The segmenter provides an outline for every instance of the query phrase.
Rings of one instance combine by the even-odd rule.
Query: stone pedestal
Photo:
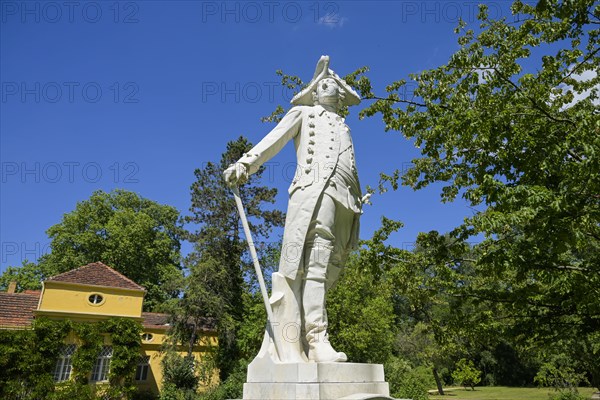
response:
[[[257,358],[248,367],[247,383],[244,384],[243,400],[301,400],[378,399],[390,399],[388,383],[385,382],[383,366],[379,364],[335,363],[296,363],[276,364],[267,358],[261,359]]]

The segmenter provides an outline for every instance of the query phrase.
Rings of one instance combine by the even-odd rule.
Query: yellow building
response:
[[[158,393],[162,384],[161,346],[169,327],[167,314],[142,312],[145,289],[123,275],[101,262],[96,262],[49,278],[43,282],[41,291],[26,291],[22,293],[15,293],[15,284],[11,285],[7,292],[0,293],[0,329],[28,329],[36,316],[92,323],[113,317],[130,318],[140,322],[143,327],[140,361],[137,367],[135,380],[140,389]],[[77,339],[73,333],[67,337],[64,349],[56,364],[54,378],[57,383],[70,379],[72,369],[71,358],[77,346]],[[91,382],[101,383],[107,381],[112,351],[110,338],[106,337],[102,351],[97,359],[90,377]],[[201,361],[211,346],[216,345],[216,331],[208,324],[202,328],[202,338],[194,349],[194,356]]]

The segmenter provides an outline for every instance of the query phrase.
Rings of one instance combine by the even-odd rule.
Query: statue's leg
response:
[[[326,299],[327,285],[327,272],[334,251],[335,237],[333,233],[336,211],[336,203],[327,195],[323,195],[312,222],[310,226],[305,244],[304,262],[306,274],[302,299],[304,319],[304,325],[308,347],[308,360],[319,362],[339,362],[348,360],[345,354],[334,350],[328,340],[327,327]]]
[[[279,272],[272,273],[272,294],[270,298],[270,303],[273,311],[274,321],[272,334],[278,335],[280,347],[276,352],[270,331],[270,327],[268,325],[265,333],[261,349],[257,357],[258,359],[269,358],[276,363],[280,362],[285,363],[301,363],[307,361],[303,343],[304,338],[303,334],[301,314],[301,288],[302,276],[301,271],[299,277],[295,280],[288,279]]]
[[[336,285],[342,274],[349,254],[351,250],[351,241],[352,227],[356,214],[351,210],[339,205],[336,209],[335,224],[334,222],[333,232],[335,239],[334,249],[329,261],[327,275],[326,290],[328,291]]]

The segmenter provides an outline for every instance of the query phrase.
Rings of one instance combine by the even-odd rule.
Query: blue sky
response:
[[[187,213],[194,170],[208,161],[218,160],[227,142],[243,134],[256,144],[273,126],[259,121],[279,104],[288,105],[291,95],[278,84],[277,68],[308,81],[321,54],[330,55],[332,68],[341,76],[368,64],[375,91],[383,94],[385,85],[419,71],[444,64],[457,47],[453,30],[459,17],[474,23],[477,1],[275,1],[271,2],[171,1],[0,1],[0,151],[1,165],[0,214],[1,272],[9,265],[20,265],[23,259],[33,260],[50,249],[45,231],[96,190],[127,189]],[[461,201],[446,205],[439,202],[439,186],[416,192],[408,188],[375,196],[363,215],[361,237],[368,238],[378,226],[382,215],[403,221],[406,225],[393,239],[395,245],[409,248],[419,231],[448,231],[473,212]],[[358,121],[357,112],[369,103],[353,107],[347,121],[352,131],[362,186],[377,186],[379,173],[405,167],[419,152],[397,132],[385,132],[380,117]],[[291,143],[272,162],[267,184],[280,188],[276,206],[286,208],[289,166],[295,160]],[[509,16],[506,1],[488,2],[492,16]]]

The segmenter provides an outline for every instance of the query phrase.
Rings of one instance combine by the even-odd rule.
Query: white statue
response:
[[[263,164],[279,152],[287,142],[293,139],[297,153],[298,172],[289,189],[289,201],[284,233],[279,272],[273,274],[271,304],[276,327],[275,334],[281,335],[281,348],[275,352],[267,334],[258,357],[269,357],[275,362],[340,362],[348,360],[346,355],[333,349],[328,340],[327,330],[328,322],[325,306],[327,292],[337,281],[350,251],[356,248],[362,204],[368,200],[368,196],[362,197],[355,162],[354,151],[349,128],[338,114],[340,107],[359,104],[361,97],[329,68],[329,56],[322,56],[318,63],[314,76],[309,85],[290,101],[294,106],[283,118],[277,126],[235,164],[224,172],[225,179],[231,184],[242,183]]]

